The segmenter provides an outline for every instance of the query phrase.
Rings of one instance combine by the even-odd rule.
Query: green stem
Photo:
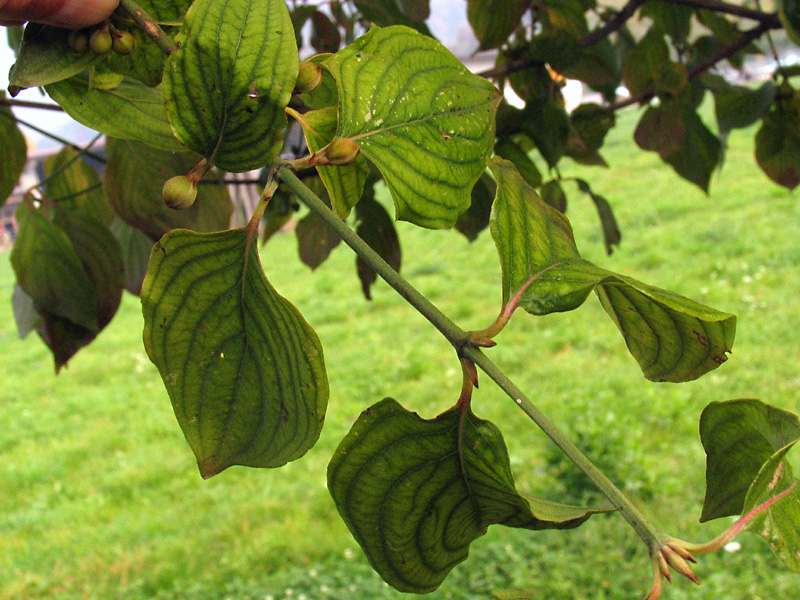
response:
[[[149,36],[164,53],[168,56],[178,48],[175,42],[169,37],[152,17],[134,0],[120,0],[120,7],[125,10],[144,33]]]
[[[434,325],[458,351],[460,356],[471,361],[481,368],[495,383],[513,399],[516,403],[565,454],[577,467],[581,469],[619,511],[646,544],[651,553],[660,546],[664,536],[656,530],[633,504],[549,419],[480,349],[468,343],[469,335],[445,315],[384,261],[381,257],[300,180],[289,168],[284,166],[278,170],[278,176],[298,197],[306,205],[330,227],[371,267],[392,287]]]

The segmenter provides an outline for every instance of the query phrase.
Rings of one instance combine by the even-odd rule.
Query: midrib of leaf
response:
[[[377,134],[388,132],[394,129],[412,126],[420,124],[425,124],[433,118],[451,116],[461,116],[481,107],[488,102],[482,103],[456,110],[433,113],[416,119],[383,127],[352,136],[349,138],[355,141]],[[447,133],[451,136],[469,140],[471,138],[466,138],[457,134]],[[433,125],[429,125],[438,131],[440,131]],[[392,106],[393,111],[397,103]],[[387,117],[384,121],[390,120]],[[457,162],[449,160],[448,162]]]

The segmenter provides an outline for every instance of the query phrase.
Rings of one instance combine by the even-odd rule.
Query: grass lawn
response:
[[[0,600],[33,599],[398,599],[404,596],[386,587],[371,570],[337,514],[324,484],[327,460],[360,411],[388,395],[428,418],[450,406],[458,396],[461,372],[453,351],[434,329],[381,282],[369,303],[361,297],[352,254],[342,246],[313,274],[297,261],[294,236],[279,235],[264,248],[264,271],[279,291],[294,302],[317,331],[325,349],[331,387],[329,414],[319,443],[302,459],[277,470],[232,469],[203,482],[175,420],[166,393],[141,344],[142,319],[138,299],[127,294],[114,322],[56,378],[48,352],[39,339],[17,340],[10,301],[14,277],[5,251],[0,259],[0,342],[4,351],[0,373]],[[635,150],[631,138],[637,112],[623,113],[604,150],[611,169],[564,167],[562,175],[583,177],[612,202],[624,234],[622,246],[610,257],[605,256],[593,206],[570,182],[565,184],[578,244],[587,259],[740,316],[734,352],[727,364],[698,381],[680,385],[647,383],[594,296],[576,312],[535,318],[519,311],[489,354],[666,532],[699,542],[715,536],[727,523],[697,524],[704,491],[704,457],[697,432],[698,415],[709,401],[753,396],[788,410],[800,410],[800,343],[795,329],[800,321],[800,206],[796,197],[769,182],[753,162],[751,130],[731,134],[724,170],[714,177],[710,197],[680,179],[654,155]],[[575,531],[532,533],[494,527],[474,545],[469,559],[453,571],[434,598],[491,598],[492,590],[523,589],[544,600],[643,598],[651,578],[645,549],[619,516],[596,517]],[[500,272],[491,237],[485,231],[473,245],[453,231],[425,231],[400,223],[405,276],[466,330],[487,327],[500,308]],[[600,501],[585,481],[509,400],[485,376],[473,402],[477,415],[493,420],[504,432],[520,490],[554,499]],[[681,579],[664,593],[667,599],[788,600],[798,597],[800,578],[783,567],[760,538],[744,534],[741,551],[704,557],[696,570],[701,588]]]

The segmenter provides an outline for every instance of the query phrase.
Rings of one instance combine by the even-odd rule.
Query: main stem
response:
[[[278,169],[278,176],[298,197],[305,205],[339,235],[344,242],[381,277],[435,326],[457,350],[461,357],[468,359],[481,368],[501,389],[507,393],[526,414],[602,492],[629,523],[646,544],[651,552],[660,545],[664,537],[631,502],[556,426],[480,349],[468,343],[469,335],[437,308],[387,263],[296,176],[292,170],[285,166]]]

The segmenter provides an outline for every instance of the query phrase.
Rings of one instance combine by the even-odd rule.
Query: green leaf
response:
[[[319,437],[329,394],[320,340],[294,306],[275,291],[261,271],[255,230],[239,229],[203,235],[185,230],[173,230],[155,245],[142,291],[145,348],[162,377],[183,433],[195,454],[202,477],[210,477],[233,465],[276,467],[303,456]]]
[[[0,105],[0,208],[5,203],[17,184],[27,161],[27,147],[24,137],[16,123],[10,107]]]
[[[767,81],[756,90],[741,86],[731,86],[727,89],[714,94],[715,111],[720,134],[724,134],[735,128],[745,128],[760,120],[775,99],[776,87],[771,81]]]
[[[523,496],[516,490],[504,440],[496,426],[456,407],[431,420],[425,420],[406,410],[391,398],[386,398],[363,412],[339,446],[328,467],[328,488],[342,517],[374,568],[388,584],[403,592],[426,593],[437,588],[452,568],[467,558],[470,543],[485,534],[489,525],[497,524],[533,530],[574,528],[586,521],[596,510],[563,505]]]
[[[574,241],[571,227],[565,216],[543,202],[531,187],[526,184],[511,163],[494,157],[489,165],[499,185],[493,209],[491,229],[500,256],[503,278],[503,303],[506,311],[513,310],[519,305],[531,314],[540,315],[575,309],[584,302],[592,290],[597,293],[603,307],[621,331],[629,350],[639,364],[646,378],[656,381],[688,381],[699,377],[724,362],[733,342],[736,317],[704,306],[670,292],[646,285],[633,279],[601,268],[581,258]]]
[[[44,164],[45,185],[44,187],[48,200],[58,204],[60,208],[76,211],[99,221],[105,226],[109,226],[113,219],[114,214],[103,192],[97,171],[84,161],[79,153],[71,147],[65,146],[60,152],[47,158]]]
[[[396,26],[383,29],[375,28],[329,59],[325,63],[337,81],[340,111],[337,136],[355,139],[364,154],[380,170],[393,197],[398,218],[429,228],[450,227],[469,206],[471,189],[485,169],[485,161],[491,152],[494,140],[494,116],[502,96],[491,83],[471,73],[438,42],[406,27]]]
[[[66,233],[44,215],[42,211],[22,203],[17,210],[16,217],[19,233],[11,254],[11,261],[19,285],[34,301],[39,311],[44,311],[71,321],[91,331],[98,331],[98,309],[92,283],[72,245]]]
[[[356,233],[368,244],[396,271],[400,271],[402,259],[402,254],[398,235],[390,216],[382,205],[373,199],[366,198],[356,206],[358,222]],[[377,279],[377,273],[357,255],[356,261],[357,273],[362,285],[362,290],[367,300],[371,299],[371,286]]]
[[[9,72],[9,88],[15,96],[14,90],[47,85],[73,76],[102,61],[105,57],[97,56],[90,52],[79,54],[72,51],[67,42],[69,30],[29,22],[26,28],[16,61]]]
[[[185,210],[172,210],[162,200],[161,190],[165,181],[175,175],[185,175],[201,158],[190,152],[173,152],[151,148],[138,142],[118,140],[109,138],[106,146],[108,159],[104,179],[104,188],[114,210],[126,223],[144,232],[155,241],[172,229],[183,228],[203,232],[221,231],[228,228],[233,208],[228,190],[224,184],[203,182],[198,185],[198,197],[192,206]],[[222,176],[218,173],[213,172],[206,177],[211,181]]]
[[[701,440],[707,456],[706,481],[706,494],[701,518],[701,522],[732,515],[737,515],[748,510],[745,505],[749,489],[766,463],[779,451],[800,438],[800,420],[796,415],[776,408],[757,400],[743,399],[724,402],[712,402],[703,411],[700,421]]]
[[[768,177],[780,185],[792,190],[800,183],[800,128],[800,107],[798,101],[793,100],[786,103],[777,103],[765,114],[755,139],[755,156],[758,164]]]
[[[112,137],[139,141],[155,147],[170,150],[177,150],[183,148],[173,134],[166,116],[163,93],[160,88],[151,88],[136,80],[126,79],[114,89],[105,90],[90,86],[88,74],[84,73],[46,86],[47,92],[71,117],[89,127]]]
[[[223,3],[213,0],[196,0],[188,11],[178,39],[181,45],[168,59],[164,76],[164,90],[168,117],[177,138],[190,149],[208,158],[209,162],[227,171],[242,172],[264,166],[276,157],[281,148],[286,121],[284,110],[288,103],[298,74],[298,57],[290,15],[284,0],[231,0]]]
[[[130,226],[119,218],[115,218],[110,228],[120,247],[124,270],[124,287],[132,294],[139,296],[147,269],[152,248],[154,244],[153,240],[140,230]]]
[[[498,47],[505,43],[510,35],[521,23],[521,18],[528,5],[527,0],[467,0],[467,14],[469,22],[480,44],[478,50],[486,50]]]
[[[333,209],[339,217],[345,219],[362,196],[369,169],[366,159],[359,155],[354,164],[345,166],[319,166],[317,170],[330,196]],[[333,140],[336,134],[337,124],[337,108],[332,106],[318,110],[312,110],[299,117],[308,147],[311,152],[316,152]]]
[[[795,440],[777,452],[765,463],[748,491],[743,510],[744,518],[754,515],[746,522],[745,529],[766,539],[774,552],[793,571],[800,572],[800,498],[800,490],[797,479],[793,476],[790,462],[786,459],[786,455],[796,442]]]

